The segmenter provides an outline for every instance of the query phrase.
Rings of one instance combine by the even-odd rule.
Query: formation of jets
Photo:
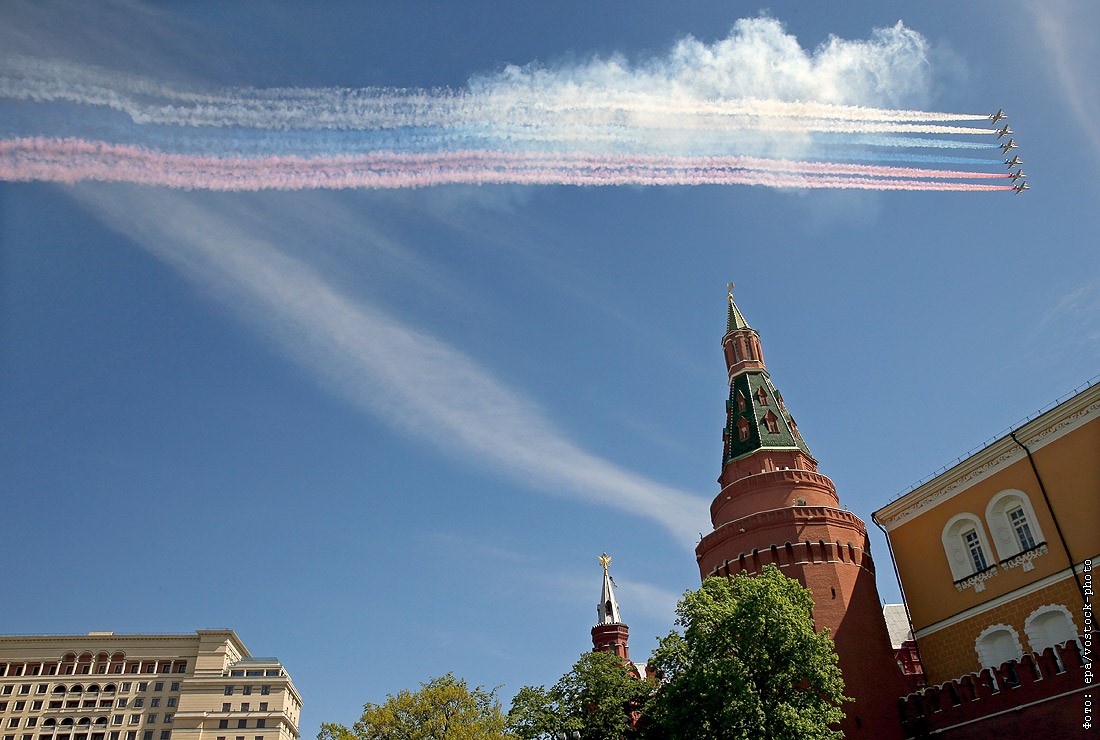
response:
[[[1001,120],[1008,119],[1002,108],[987,116],[996,130],[997,139],[1001,139],[1006,136],[1010,137],[1006,141],[998,145],[1006,156],[1011,149],[1016,149],[1017,145],[1012,137],[1013,131],[1006,122],[1003,127],[998,129],[997,125]],[[1005,164],[1010,172],[1008,176],[1014,184],[1013,189],[1017,195],[1029,188],[1024,171],[1019,167],[1023,162],[1018,155],[1013,155],[1011,159],[1006,159]],[[1017,168],[1015,172],[1011,172],[1013,168]]]

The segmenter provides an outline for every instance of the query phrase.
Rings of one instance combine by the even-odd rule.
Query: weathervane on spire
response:
[[[605,551],[598,559],[603,569],[605,576],[608,571],[608,567],[612,559]]]
[[[728,298],[732,303],[733,299],[733,294],[735,283],[731,281],[727,284],[728,294]]]

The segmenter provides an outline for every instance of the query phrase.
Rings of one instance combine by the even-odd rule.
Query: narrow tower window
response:
[[[769,411],[767,415],[763,419],[769,433],[774,434],[779,433],[778,421],[776,416],[771,412]]]

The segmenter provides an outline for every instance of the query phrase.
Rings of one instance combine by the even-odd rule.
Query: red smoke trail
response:
[[[34,180],[71,183],[87,180],[121,182],[178,188],[236,191],[348,188],[410,188],[449,184],[680,185],[739,184],[784,187],[896,190],[1011,190],[1012,186],[934,180],[1004,179],[1006,174],[795,161],[733,156],[669,156],[512,153],[475,151],[428,153],[377,153],[311,158],[286,155],[256,158],[196,156],[164,153],[135,146],[75,139],[30,138],[0,141],[0,179],[21,181]]]

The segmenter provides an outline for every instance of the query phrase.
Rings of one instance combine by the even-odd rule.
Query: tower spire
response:
[[[603,583],[601,601],[598,606],[598,625],[613,624],[621,624],[621,619],[617,602],[614,592],[614,584],[609,573],[609,566],[612,559],[605,552],[598,559],[603,569]]]
[[[612,652],[625,661],[629,662],[628,636],[629,632],[628,626],[622,622],[614,590],[614,583],[609,572],[611,558],[605,551],[598,559],[603,571],[603,583],[600,603],[597,605],[598,621],[591,631],[594,651]]]
[[[728,294],[728,311],[727,326],[726,330],[727,334],[735,330],[751,329],[738,308],[735,302],[733,293],[735,285],[732,281],[727,284]]]

